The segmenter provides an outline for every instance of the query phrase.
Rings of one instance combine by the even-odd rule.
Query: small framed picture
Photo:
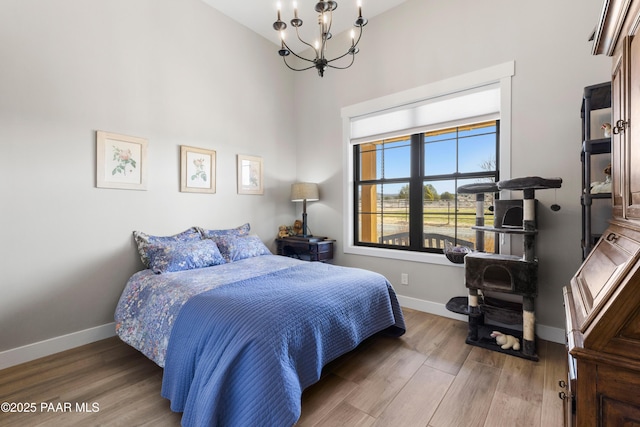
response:
[[[142,138],[101,131],[96,131],[96,186],[100,188],[107,188],[141,190],[147,190],[147,149],[148,141]]]
[[[238,194],[244,194],[261,195],[264,193],[263,186],[263,162],[261,157],[242,155],[237,155],[237,176]]]
[[[216,193],[216,151],[186,146],[181,146],[181,169],[180,192]]]

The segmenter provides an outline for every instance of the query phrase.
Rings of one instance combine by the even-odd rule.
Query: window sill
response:
[[[456,264],[449,261],[443,254],[439,254],[419,252],[377,248],[348,245],[344,247],[345,254],[350,254],[368,256],[383,258],[406,261],[418,262],[430,264],[444,265],[459,268],[464,267],[464,264]]]

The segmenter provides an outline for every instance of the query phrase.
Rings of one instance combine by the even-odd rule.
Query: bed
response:
[[[324,365],[358,346],[365,339],[379,332],[399,337],[405,330],[403,315],[392,286],[383,276],[369,271],[320,263],[313,263],[271,254],[258,237],[249,235],[246,225],[235,229],[221,230],[206,230],[196,227],[174,236],[159,237],[133,232],[141,258],[147,268],[134,274],[126,284],[115,311],[116,331],[120,338],[163,368],[162,396],[170,400],[172,410],[181,413],[183,426],[291,426],[299,419],[302,390],[319,380]]]

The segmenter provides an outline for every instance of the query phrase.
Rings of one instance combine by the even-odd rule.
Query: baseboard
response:
[[[73,348],[111,337],[115,335],[115,323],[111,323],[45,340],[24,346],[0,352],[0,370],[10,367]]]
[[[83,345],[111,337],[115,335],[115,322],[53,338],[6,351],[0,352],[0,370]],[[398,295],[401,306],[432,314],[467,322],[467,317],[447,310],[444,304]],[[565,333],[563,329],[537,324],[536,328],[537,336],[548,341],[565,344]]]
[[[454,313],[446,309],[445,304],[442,304],[433,302],[400,295],[396,295],[401,306],[432,314],[467,322],[467,316]],[[536,326],[536,334],[539,338],[556,343],[565,344],[565,333],[564,329],[538,324]]]
[[[446,309],[445,305],[443,304],[433,302],[400,295],[396,295],[401,306],[428,313],[467,322],[468,317],[460,314],[454,313]]]

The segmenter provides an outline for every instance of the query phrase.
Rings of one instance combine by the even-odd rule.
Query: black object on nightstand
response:
[[[309,261],[316,261],[325,262],[333,259],[333,248],[335,240],[324,238],[326,237],[303,237],[291,236],[276,239],[277,245],[277,254]]]

